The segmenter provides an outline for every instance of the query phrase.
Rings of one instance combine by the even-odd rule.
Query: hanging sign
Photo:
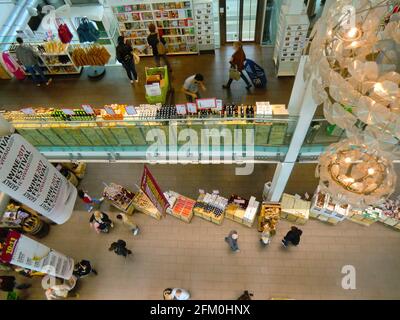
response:
[[[3,263],[7,263],[27,269],[45,273],[55,277],[59,277],[67,280],[71,278],[74,267],[74,260],[52,249],[15,231],[10,231],[8,235],[1,253],[0,259]]]
[[[66,222],[71,216],[74,206],[77,194],[77,190],[45,157],[19,134],[12,134],[0,138],[0,191],[4,192],[16,200],[22,203],[58,224]]]
[[[155,205],[159,212],[166,216],[166,210],[169,206],[168,200],[167,200],[156,181],[145,164],[142,177],[141,184],[141,188],[145,194],[149,197],[150,201]]]

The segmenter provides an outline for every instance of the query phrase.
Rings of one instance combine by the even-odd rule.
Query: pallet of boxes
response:
[[[228,199],[222,197],[215,193],[211,194],[202,192],[199,196],[193,209],[194,215],[202,218],[208,221],[210,221],[218,225],[221,225],[224,218],[224,212],[226,207],[228,203]]]
[[[171,215],[189,224],[193,216],[193,211],[196,201],[192,199],[186,197],[176,192],[172,191],[163,192],[170,205],[167,209],[166,212]]]
[[[158,220],[160,220],[162,216],[162,215],[155,206],[150,200],[148,196],[140,189],[135,195],[133,199],[133,205],[135,209]]]
[[[281,219],[285,219],[293,223],[304,224],[308,221],[310,212],[310,205],[311,205],[310,201],[302,200],[299,195],[291,195],[284,193],[281,200],[281,213],[280,215]]]
[[[228,205],[226,206],[225,213],[225,217],[229,219],[240,223],[248,227],[252,227],[259,208],[259,203],[255,197],[251,197],[249,201],[241,197],[236,195],[232,195],[228,201]]]

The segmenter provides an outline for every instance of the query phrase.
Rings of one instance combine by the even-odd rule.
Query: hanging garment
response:
[[[9,71],[17,78],[15,79],[21,80],[25,79],[26,76],[24,71],[18,63],[13,59],[9,53],[5,52],[3,52],[2,55],[2,57],[4,64]]]
[[[68,43],[72,41],[73,36],[68,27],[65,23],[61,24],[60,24],[58,28],[58,32],[59,38],[62,43]]]
[[[89,42],[95,42],[99,39],[100,35],[100,33],[96,28],[93,23],[86,18],[82,18],[79,26],[77,30],[79,38],[80,43]]]

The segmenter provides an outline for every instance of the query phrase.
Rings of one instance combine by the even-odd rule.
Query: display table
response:
[[[103,190],[103,196],[110,201],[111,205],[122,212],[130,215],[133,214],[134,207],[133,204],[133,199],[135,195],[134,193],[121,186],[114,183],[112,183]]]
[[[348,219],[353,222],[366,226],[369,226],[379,220],[379,216],[382,210],[376,208],[370,207],[366,208],[368,209],[363,210],[351,209],[349,210]]]
[[[261,206],[260,214],[258,220],[258,231],[261,232],[264,230],[264,225],[268,224],[271,230],[275,230],[276,232],[276,227],[278,223],[281,213],[281,207],[280,203],[276,202],[263,202]]]
[[[294,223],[300,224],[304,224],[308,221],[310,212],[310,205],[311,205],[310,201],[306,201],[296,196],[284,193],[282,197],[281,204],[281,213],[280,217]]]
[[[164,193],[170,205],[171,206],[167,208],[166,212],[171,215],[189,224],[193,216],[193,209],[195,205],[196,201],[192,199],[188,198],[173,191],[168,191]]]
[[[259,202],[256,201],[255,197],[251,197],[250,201],[242,198],[236,195],[232,195],[229,200],[227,205],[225,209],[225,217],[231,220],[242,224],[248,227],[252,227],[254,223],[255,217],[256,217],[259,205]]]
[[[198,216],[208,221],[210,221],[218,225],[221,225],[224,218],[224,212],[226,207],[228,203],[228,199],[221,197],[217,194],[201,193],[198,198],[194,207],[193,210],[194,215]]]
[[[153,204],[147,196],[142,190],[139,190],[135,195],[132,202],[134,208],[141,212],[154,218],[158,220],[160,220],[162,216],[162,215]]]
[[[320,191],[319,186],[312,199],[311,204],[310,213],[310,217],[322,221],[335,225],[340,222],[346,219],[349,215],[350,210],[350,206],[346,204],[342,204],[342,205],[334,203],[330,195],[327,194]]]

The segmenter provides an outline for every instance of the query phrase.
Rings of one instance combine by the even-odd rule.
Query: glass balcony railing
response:
[[[269,116],[260,118],[190,118],[169,120],[139,119],[109,120],[69,121],[57,121],[45,119],[25,120],[15,120],[11,122],[17,131],[49,158],[59,158],[65,156],[73,158],[92,159],[113,158],[138,160],[158,156],[162,157],[173,154],[178,155],[189,155],[200,158],[206,154],[217,157],[230,157],[234,156],[245,157],[249,152],[253,154],[254,159],[281,161],[286,154],[297,123],[298,117],[282,117]],[[318,154],[328,145],[341,139],[343,133],[329,125],[325,119],[315,119],[309,129],[301,153],[306,154]]]

